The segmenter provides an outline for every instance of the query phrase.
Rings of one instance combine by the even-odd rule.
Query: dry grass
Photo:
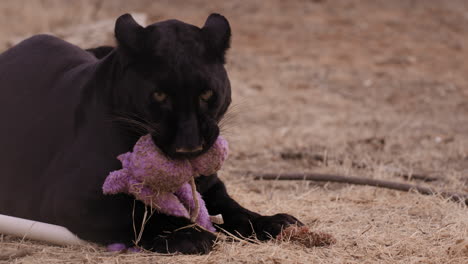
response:
[[[19,249],[25,249],[13,260],[2,260],[6,263],[326,263],[468,263],[468,212],[466,206],[447,201],[442,198],[366,187],[304,182],[255,182],[247,176],[246,171],[284,172],[293,171],[329,172],[401,181],[388,167],[410,171],[425,171],[442,179],[434,182],[420,184],[461,192],[468,192],[468,84],[468,46],[468,5],[463,0],[443,1],[384,1],[298,1],[230,1],[225,3],[203,0],[177,1],[104,1],[99,9],[96,1],[4,1],[0,3],[2,37],[0,47],[7,47],[8,41],[19,36],[42,31],[67,32],[66,37],[76,42],[81,37],[73,35],[77,23],[91,24],[99,20],[113,18],[120,13],[129,11],[146,12],[150,21],[174,17],[200,26],[211,11],[221,12],[229,18],[233,29],[233,41],[228,66],[234,91],[235,118],[225,126],[231,144],[232,154],[221,175],[225,179],[231,194],[245,206],[265,214],[284,212],[297,216],[313,229],[333,234],[339,242],[331,247],[309,249],[290,243],[271,242],[267,243],[231,242],[221,237],[215,250],[207,256],[164,256],[153,254],[111,254],[98,247],[61,248],[4,237],[0,243],[0,264],[3,255]],[[332,162],[324,164],[307,157],[315,152],[342,159],[343,163]],[[294,159],[286,159],[281,155],[292,151],[305,154]],[[103,35],[102,42],[112,43],[110,27]],[[366,169],[353,168],[352,161],[366,164]]]

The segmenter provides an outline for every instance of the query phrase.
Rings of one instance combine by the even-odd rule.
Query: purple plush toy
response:
[[[149,206],[164,214],[188,218],[209,231],[215,231],[204,202],[200,195],[195,189],[193,178],[202,175],[211,175],[220,169],[228,154],[228,145],[225,139],[218,137],[212,148],[202,155],[194,159],[186,160],[172,160],[165,156],[154,144],[150,135],[145,135],[138,140],[134,147],[133,152],[129,152],[119,155],[118,159],[122,162],[122,170],[110,172],[103,185],[104,194],[128,193]]]

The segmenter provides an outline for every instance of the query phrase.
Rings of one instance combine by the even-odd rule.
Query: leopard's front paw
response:
[[[256,235],[259,240],[267,240],[276,237],[284,228],[288,226],[293,225],[303,226],[303,223],[294,217],[290,215],[286,214],[278,214],[270,216],[260,216],[255,219],[252,224]]]
[[[143,247],[150,250],[161,253],[171,253],[194,254],[205,254],[211,251],[214,245],[216,238],[214,234],[207,231],[196,228],[187,228],[174,232],[168,233],[162,237],[162,235],[158,236],[151,241],[151,243]]]

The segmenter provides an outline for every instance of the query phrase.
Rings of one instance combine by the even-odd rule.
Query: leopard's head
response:
[[[116,89],[120,91],[118,95],[125,98],[120,109],[124,109],[127,118],[131,118],[136,124],[151,134],[156,145],[168,156],[174,158],[184,158],[196,156],[203,153],[211,147],[220,133],[218,124],[226,112],[231,102],[231,93],[230,82],[225,67],[225,53],[229,47],[231,33],[230,26],[226,18],[218,14],[210,14],[202,28],[176,20],[168,20],[142,27],[128,13],[116,19],[115,34],[118,44],[115,52],[119,63],[122,66],[118,76],[119,80]]]

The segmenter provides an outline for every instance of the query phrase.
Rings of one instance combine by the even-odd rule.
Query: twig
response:
[[[436,191],[430,188],[416,185],[382,180],[366,178],[347,176],[329,174],[311,173],[290,173],[286,174],[268,173],[250,173],[254,176],[254,180],[301,180],[316,181],[333,182],[346,183],[360,185],[366,185],[403,191],[407,192],[413,190],[425,195],[438,195],[456,202],[462,202],[468,205],[468,194],[443,191]]]
[[[197,221],[200,209],[199,201],[198,199],[196,187],[195,181],[193,176],[190,181],[191,190],[192,192],[192,196],[194,203],[194,210],[195,211],[191,212],[191,216],[190,218],[193,223],[196,223]]]
[[[311,154],[300,152],[285,152],[280,154],[282,159],[289,160],[296,160],[305,158],[320,162],[328,167],[330,162],[335,162],[340,165],[342,165],[345,163],[344,159],[337,158],[329,156],[325,154],[315,153]],[[428,175],[422,172],[410,173],[400,169],[387,166],[384,166],[383,169],[407,180],[420,180],[426,182],[438,181],[440,178]],[[358,169],[372,169],[367,164],[360,162],[355,161],[351,161],[351,167]]]
[[[148,215],[148,210],[146,204],[145,206],[145,210],[142,221],[140,229],[137,236],[135,221],[135,204],[136,200],[134,200],[133,205],[132,216],[132,220],[133,228],[135,239],[133,242],[135,246],[139,247],[139,243],[141,240],[145,227],[147,223],[153,215],[155,213],[155,209],[153,207],[149,207],[151,208],[149,218]]]

